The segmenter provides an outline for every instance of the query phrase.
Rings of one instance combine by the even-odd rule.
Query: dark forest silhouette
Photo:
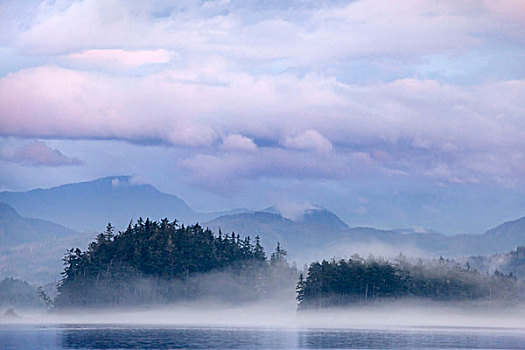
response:
[[[106,231],[98,235],[85,252],[79,249],[71,249],[64,258],[65,266],[55,302],[55,307],[86,307],[135,305],[145,303],[161,303],[206,297],[222,299],[253,299],[265,296],[285,287],[292,288],[297,275],[297,270],[289,266],[285,259],[286,251],[278,245],[276,250],[268,260],[258,235],[253,242],[249,236],[242,238],[234,233],[223,235],[220,231],[216,237],[212,231],[203,228],[197,224],[189,226],[180,225],[175,221],[164,219],[159,222],[139,219],[134,225],[130,224],[126,230],[115,235],[112,225],[108,224]]]
[[[379,300],[393,300],[408,297],[439,301],[496,300],[516,301],[523,296],[523,285],[513,274],[505,275],[497,271],[493,274],[481,273],[469,267],[462,267],[458,264],[442,257],[433,261],[424,263],[420,260],[415,263],[409,262],[407,258],[401,255],[393,263],[380,258],[374,258],[364,259],[356,255],[350,259],[332,260],[312,263],[308,269],[306,279],[301,273],[296,289],[300,309],[319,308],[346,305],[357,303],[361,304],[373,302]]]

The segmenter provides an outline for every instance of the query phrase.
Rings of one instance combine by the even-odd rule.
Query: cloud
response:
[[[226,150],[233,151],[237,151],[252,152],[256,150],[257,146],[252,139],[241,135],[236,134],[232,134],[223,138],[222,143],[222,148]]]
[[[153,141],[196,150],[188,159],[200,154],[220,160],[223,155],[213,152],[238,150],[254,152],[259,149],[252,140],[259,139],[268,144],[262,154],[278,156],[279,160],[258,161],[252,165],[250,157],[238,155],[233,167],[248,166],[242,176],[259,176],[273,172],[266,168],[279,167],[285,176],[301,176],[307,173],[313,176],[336,177],[378,167],[391,174],[409,174],[426,177],[439,182],[460,183],[496,182],[516,185],[522,178],[523,171],[514,160],[522,158],[525,147],[525,103],[521,97],[525,92],[525,80],[489,82],[475,86],[454,85],[426,79],[401,79],[390,82],[361,85],[344,84],[331,78],[308,75],[301,77],[286,73],[278,75],[254,75],[230,70],[218,59],[196,67],[174,69],[141,76],[125,77],[53,67],[29,68],[0,78],[0,95],[4,97],[0,109],[0,134],[8,136],[76,139],[116,139],[139,143]],[[339,165],[325,164],[324,158],[339,161]],[[332,153],[337,158],[315,156]],[[279,150],[279,143],[287,148]]]
[[[362,176],[366,171],[394,176],[420,178],[442,184],[494,183],[512,185],[523,183],[525,135],[524,70],[503,74],[499,67],[506,67],[507,57],[519,57],[523,51],[523,5],[511,0],[478,1],[420,0],[404,4],[394,0],[377,1],[307,2],[286,1],[263,6],[260,2],[215,1],[179,3],[87,0],[65,1],[37,3],[3,2],[0,6],[0,19],[5,25],[0,42],[14,63],[0,79],[0,135],[29,138],[88,139],[115,139],[140,144],[164,144],[186,150],[179,164],[199,182],[223,186],[234,178],[283,177],[340,179],[346,176]],[[459,72],[469,71],[472,81],[440,81],[451,64]],[[472,70],[464,64],[475,60],[481,67]],[[494,77],[485,78],[483,69],[495,69]],[[428,62],[431,73],[421,73],[421,66]]]
[[[132,185],[142,185],[149,184],[149,182],[146,178],[139,176],[131,176],[129,179],[129,184]]]
[[[198,153],[190,156],[181,161],[180,166],[189,173],[188,181],[218,192],[228,192],[240,190],[240,180],[250,180],[266,178],[293,179],[334,179],[341,180],[349,177],[358,178],[373,171],[377,174],[368,176],[384,175],[389,170],[382,168],[380,164],[373,161],[365,152],[349,152],[342,154],[331,153],[329,154],[311,153],[295,150],[289,150],[277,147],[259,147],[256,152],[247,152],[225,153],[212,150],[208,153]]]
[[[413,57],[443,53],[451,51],[460,52],[491,40],[490,35],[480,36],[492,31],[507,37],[516,37],[516,29],[523,28],[517,20],[510,24],[507,18],[522,18],[520,0],[468,1],[443,1],[421,0],[401,4],[394,0],[376,1],[370,0],[314,3],[310,2],[288,1],[282,6],[275,4],[262,6],[260,2],[238,2],[234,1],[193,3],[183,2],[168,6],[163,2],[152,2],[146,5],[128,1],[89,0],[80,2],[73,1],[45,2],[36,5],[4,4],[5,12],[24,14],[5,18],[8,36],[5,40],[27,52],[53,55],[76,52],[86,49],[114,49],[139,50],[159,48],[168,48],[192,55],[222,55],[237,60],[257,60],[285,58],[293,66],[305,66],[355,57],[382,55],[393,57]]]
[[[495,14],[505,21],[512,21],[520,26],[523,31],[523,24],[525,20],[525,2],[518,0],[485,0],[484,3],[487,8],[491,13]]]
[[[21,146],[10,145],[2,147],[0,150],[0,159],[6,161],[28,165],[35,166],[47,166],[52,167],[78,165],[83,164],[78,159],[66,156],[56,149],[52,149],[43,142],[39,141],[34,141]]]
[[[318,132],[314,130],[307,130],[297,136],[289,136],[284,139],[283,145],[288,148],[313,151],[321,153],[326,153],[332,150],[332,145],[330,141],[324,137]]]
[[[276,204],[278,210],[281,214],[284,217],[294,221],[300,220],[302,218],[306,211],[314,209],[322,209],[322,208],[311,203],[307,201],[300,202],[287,200],[282,200]]]
[[[168,51],[163,49],[151,50],[139,50],[133,51],[118,49],[108,49],[102,50],[92,49],[90,50],[86,50],[79,53],[73,53],[66,56],[68,58],[72,60],[87,64],[107,66],[115,68],[133,68],[148,64],[168,63],[170,61],[172,54]]]
[[[123,183],[119,178],[115,178],[111,180],[112,187],[119,187],[124,184]]]
[[[429,232],[422,226],[414,226],[413,229],[414,232],[416,233],[425,234]]]

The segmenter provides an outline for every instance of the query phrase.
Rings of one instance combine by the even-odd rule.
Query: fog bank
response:
[[[157,326],[174,327],[213,327],[307,329],[396,329],[425,327],[426,328],[452,328],[507,329],[524,331],[525,305],[506,306],[488,303],[432,303],[411,301],[393,302],[364,306],[313,311],[296,311],[296,304],[291,301],[282,303],[259,303],[248,306],[228,307],[205,302],[180,304],[155,308],[127,310],[104,310],[94,311],[78,310],[65,313],[32,313],[18,312],[19,318],[0,319],[0,323],[21,324],[80,324],[88,328],[100,325],[123,325],[149,327]]]

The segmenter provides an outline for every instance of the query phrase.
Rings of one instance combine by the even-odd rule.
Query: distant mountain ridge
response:
[[[225,232],[234,231],[241,234],[259,235],[269,248],[279,241],[289,250],[298,252],[308,249],[334,248],[338,251],[355,249],[355,246],[377,245],[388,246],[395,250],[411,248],[414,252],[450,256],[503,253],[525,243],[525,217],[514,221],[504,223],[482,234],[448,236],[424,229],[401,229],[383,230],[367,227],[350,227],[333,213],[324,208],[313,205],[294,211],[292,216],[283,214],[279,208],[274,206],[258,211],[240,210],[210,213],[196,212],[177,196],[161,192],[150,184],[146,184],[131,176],[112,176],[86,182],[64,185],[48,189],[37,189],[25,192],[0,192],[0,199],[16,209],[22,216],[38,218],[70,227],[78,231],[100,232],[109,221],[118,229],[124,229],[130,220],[148,217],[158,220],[165,217],[177,219],[186,224],[200,222],[216,231],[220,228]]]
[[[62,224],[80,231],[99,231],[109,222],[118,227],[125,227],[131,219],[136,219],[146,216],[157,219],[168,217],[191,222],[197,219],[197,214],[182,200],[174,195],[163,193],[150,184],[135,182],[132,176],[113,176],[97,179],[92,181],[59,186],[48,189],[37,189],[25,192],[0,192],[0,200],[12,206],[23,216],[40,218]]]
[[[348,225],[333,213],[328,210],[327,209],[317,205],[311,205],[294,212],[291,216],[284,213],[276,206],[270,206],[259,212],[275,214],[296,222],[301,222],[305,224],[322,225],[326,225],[333,229],[339,229],[348,228]]]
[[[86,182],[24,192],[0,192],[0,201],[0,218],[0,274],[6,275],[7,271],[21,272],[26,261],[26,251],[42,251],[38,255],[32,254],[33,260],[29,275],[33,276],[41,265],[49,276],[54,271],[58,274],[64,250],[73,246],[85,247],[90,240],[110,222],[119,230],[124,229],[132,219],[148,217],[155,220],[163,218],[177,219],[186,224],[198,222],[218,233],[219,228],[225,233],[233,232],[243,235],[260,236],[265,248],[270,252],[278,241],[288,250],[290,259],[302,262],[334,257],[348,257],[355,253],[366,255],[395,256],[401,252],[415,256],[437,256],[454,257],[505,253],[525,243],[525,217],[499,225],[482,234],[448,236],[420,228],[381,230],[370,227],[350,227],[333,213],[319,206],[308,206],[284,215],[278,207],[269,207],[260,211],[241,209],[231,211],[206,213],[196,212],[177,196],[161,192],[150,184],[145,184],[130,176],[113,176]]]
[[[270,250],[278,241],[285,247],[290,250],[300,250],[307,247],[318,245],[320,241],[324,238],[330,239],[330,235],[335,232],[348,228],[348,226],[334,214],[324,208],[307,209],[294,220],[284,217],[276,207],[270,207],[261,211],[247,212],[231,215],[225,215],[211,220],[204,223],[204,225],[217,232],[220,228],[223,232],[235,232],[244,235],[260,235],[263,243]]]
[[[354,253],[367,255],[371,253],[385,256],[394,256],[401,252],[423,256],[437,256],[441,255],[449,257],[503,253],[525,244],[525,217],[514,221],[504,223],[482,234],[458,235],[448,236],[431,231],[423,231],[419,229],[404,229],[382,230],[369,227],[349,227],[332,213],[326,210],[306,211],[303,216],[295,220],[286,219],[275,210],[264,209],[266,211],[223,216],[204,223],[213,230],[234,231],[241,234],[254,234],[259,233],[268,247],[279,241],[288,248],[294,257],[305,254],[314,259],[320,259],[335,256],[348,256]]]
[[[24,192],[12,192],[8,191],[0,192],[0,201],[8,204],[24,217],[38,218],[58,223],[82,232],[98,232],[104,229],[108,222],[119,229],[124,229],[131,220],[148,217],[157,220],[164,218],[176,219],[185,224],[192,224],[209,220],[213,218],[234,213],[248,212],[247,208],[216,212],[197,212],[188,206],[185,201],[175,195],[162,192],[152,185],[145,183],[132,176],[123,175],[106,177],[84,182],[67,184],[47,189],[35,189]]]
[[[47,239],[58,239],[79,234],[76,231],[55,223],[40,219],[21,217],[12,207],[5,203],[0,202],[0,249],[9,247],[24,243],[39,241]]]
[[[62,258],[66,250],[75,246],[86,246],[95,234],[83,234],[71,229],[55,223],[40,219],[21,217],[10,205],[0,202],[0,277],[16,277],[31,281],[48,282],[58,278],[62,265]]]

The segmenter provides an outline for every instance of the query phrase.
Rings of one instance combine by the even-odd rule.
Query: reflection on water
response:
[[[92,325],[42,326],[32,325],[1,325],[0,330],[0,349],[176,349],[249,349],[361,349],[365,348],[386,349],[400,348],[409,349],[525,349],[525,331],[508,329],[504,330],[447,328],[439,329],[373,330],[358,330],[258,329],[236,328],[175,328],[164,326],[156,327]]]
[[[239,329],[205,329],[197,328],[175,329],[165,328],[147,329],[131,328],[125,329],[119,328],[111,329],[68,330],[63,332],[61,339],[63,348],[70,349],[76,349],[85,347],[94,348],[149,349],[178,349],[182,348],[197,349],[235,349],[258,348],[284,349],[297,348],[297,335],[293,332],[245,330]]]

